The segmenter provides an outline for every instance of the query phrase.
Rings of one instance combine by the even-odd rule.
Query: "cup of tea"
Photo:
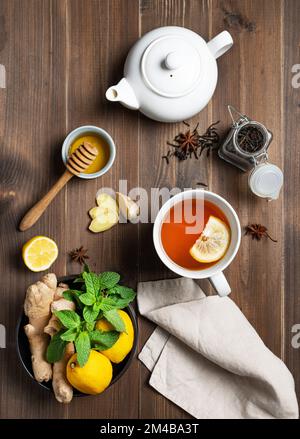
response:
[[[222,197],[212,192],[200,189],[183,191],[169,199],[161,208],[154,222],[153,235],[154,244],[157,254],[165,265],[176,274],[187,278],[200,279],[208,278],[219,295],[224,296],[230,294],[231,290],[223,271],[233,260],[239,248],[241,239],[241,227],[237,214],[231,205]]]

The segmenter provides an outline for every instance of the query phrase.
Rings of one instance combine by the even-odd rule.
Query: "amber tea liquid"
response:
[[[191,199],[193,200],[181,201],[171,208],[166,220],[162,223],[161,236],[162,244],[165,251],[172,261],[184,268],[192,270],[206,269],[216,264],[218,261],[210,263],[202,263],[197,261],[190,255],[189,251],[202,232],[210,216],[212,215],[224,221],[230,229],[229,223],[225,215],[217,206],[210,202],[205,200]],[[195,227],[195,233],[187,233],[188,229],[196,225],[197,219],[194,219],[200,214],[204,221],[199,221],[200,227]],[[178,215],[176,212],[180,211],[184,212],[180,222],[178,222]],[[184,204],[188,201],[189,205],[189,209],[184,209]]]

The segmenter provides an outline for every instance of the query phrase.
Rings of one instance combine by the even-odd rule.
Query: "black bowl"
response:
[[[17,325],[17,350],[19,358],[25,370],[35,383],[44,388],[52,391],[52,381],[46,382],[37,382],[34,377],[32,368],[30,348],[28,340],[23,327],[28,323],[28,317],[22,312]],[[113,368],[113,377],[110,386],[120,379],[123,374],[127,371],[133,359],[137,349],[137,340],[138,330],[136,314],[132,305],[130,305],[124,309],[129,315],[132,321],[134,329],[134,341],[132,349],[130,352],[122,362],[118,364],[112,364]],[[62,282],[67,283],[71,288],[72,282],[77,276],[66,276],[58,279],[58,283]],[[74,388],[74,396],[78,397],[87,396],[91,396],[80,392]]]

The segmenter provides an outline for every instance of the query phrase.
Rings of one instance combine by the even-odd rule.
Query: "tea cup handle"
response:
[[[209,279],[211,283],[217,292],[219,296],[224,297],[230,294],[231,293],[231,289],[229,285],[223,272],[220,272],[210,277]]]

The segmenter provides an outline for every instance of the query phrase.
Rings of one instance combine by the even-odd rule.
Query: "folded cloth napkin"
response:
[[[139,358],[151,372],[150,385],[162,394],[196,418],[201,419],[298,418],[298,407],[293,377],[283,362],[268,349],[240,310],[229,297],[206,296],[197,284],[191,279],[182,278],[161,281],[138,283],[138,305],[140,313],[158,325],[140,353]]]

